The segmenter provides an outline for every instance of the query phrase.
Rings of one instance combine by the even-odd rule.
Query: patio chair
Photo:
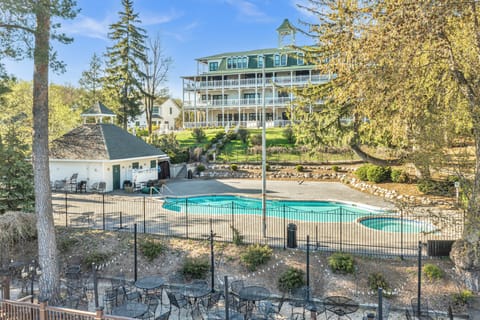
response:
[[[187,299],[180,293],[176,293],[168,291],[165,292],[167,292],[167,296],[169,299],[170,304],[170,308],[171,310],[172,306],[178,309],[178,318],[181,319],[180,314],[181,316],[181,310],[184,309],[186,310],[186,308],[189,304]]]
[[[78,173],[74,173],[70,178],[66,180],[66,183],[70,191],[76,191],[77,189],[77,183]]]
[[[310,288],[307,286],[303,286],[293,291],[290,296],[291,300],[289,303],[291,307],[291,316],[292,318],[295,313],[295,308],[302,308],[302,314],[304,319],[305,317],[305,306],[307,303],[309,299],[310,295]]]
[[[105,312],[106,313],[108,314],[112,312],[113,306],[114,308],[117,304],[117,292],[116,290],[106,289],[104,295],[103,300]]]
[[[194,308],[193,308],[191,312],[191,316],[192,320],[204,320],[204,318],[201,311],[200,312],[200,308],[198,306]]]
[[[170,316],[171,312],[170,310],[156,317],[155,320],[168,320]]]
[[[91,185],[90,190],[93,192],[104,193],[106,189],[106,183],[104,182],[96,182]]]
[[[147,312],[140,317],[138,318],[146,320],[149,319],[153,319],[155,318],[156,310],[159,304],[159,300],[155,297],[150,295],[146,303],[148,306]]]
[[[412,320],[412,316],[411,316],[409,311],[407,308],[405,311],[405,318],[408,320]]]
[[[280,312],[282,308],[286,298],[286,293],[283,293],[280,299],[277,304],[270,302],[272,301],[262,301],[260,302],[257,310],[259,315],[266,319],[273,319],[280,315]]]

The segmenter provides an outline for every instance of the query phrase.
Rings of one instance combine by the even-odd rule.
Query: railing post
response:
[[[404,244],[403,239],[404,241],[404,236],[403,223],[404,225],[403,216],[403,210],[401,210],[400,213],[400,220],[401,224],[400,226],[401,230],[400,235],[401,238],[400,241],[401,248],[399,249],[401,250],[400,255],[401,260],[403,260],[404,256],[403,257],[404,249]]]
[[[283,248],[285,251],[286,247],[286,208],[284,203],[283,205],[283,233],[284,243]]]
[[[48,304],[47,300],[43,301],[40,301],[39,306],[39,320],[47,320],[47,311],[46,309]]]
[[[137,245],[137,225],[135,222],[134,227],[134,281],[137,281],[137,277],[138,273],[137,272],[138,268]]]
[[[340,230],[339,234],[340,238],[340,251],[343,251],[343,247],[342,243],[343,239],[342,235],[343,227],[342,229],[343,221],[343,216],[342,218],[343,211],[341,207],[340,208]]]
[[[235,230],[235,226],[234,211],[234,203],[232,200],[231,205],[231,227],[232,237],[232,241],[233,243],[235,233],[234,230]]]
[[[105,317],[102,316],[104,316],[103,307],[100,307],[96,309],[95,320],[101,320]]]

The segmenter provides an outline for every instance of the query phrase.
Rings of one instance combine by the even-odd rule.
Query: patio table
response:
[[[341,296],[329,296],[324,299],[324,304],[326,309],[339,317],[344,316],[350,319],[349,314],[356,312],[359,308],[359,304],[353,300],[347,297]]]
[[[311,313],[311,319],[316,319],[316,316],[325,312],[326,310],[326,308],[323,302],[315,301],[309,301],[305,303],[304,309],[310,311]]]
[[[134,302],[130,302],[113,308],[112,311],[112,315],[122,316],[124,317],[135,318],[139,317],[143,315],[147,312],[149,306],[143,303]]]
[[[190,305],[193,307],[197,305],[198,299],[200,299],[206,296],[211,293],[211,289],[208,287],[197,285],[185,285],[180,292],[181,293],[188,299]]]
[[[239,291],[239,298],[242,300],[247,301],[247,314],[251,314],[255,306],[255,302],[258,301],[265,300],[269,298],[271,294],[269,290],[266,288],[258,286],[246,286]]]
[[[154,276],[148,276],[141,278],[136,281],[134,285],[138,288],[143,290],[145,293],[145,297],[149,295],[150,291],[154,291],[158,289],[162,289],[160,291],[160,295],[159,297],[162,304],[163,285],[164,287],[165,282],[164,278],[163,278],[159,276],[152,275]]]

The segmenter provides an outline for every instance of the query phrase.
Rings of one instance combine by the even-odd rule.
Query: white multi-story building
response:
[[[277,29],[278,35],[278,48],[252,50],[248,51],[224,53],[197,59],[197,75],[183,77],[183,123],[185,128],[198,127],[223,127],[230,126],[257,127],[261,126],[263,107],[265,107],[265,119],[267,127],[282,126],[288,123],[288,111],[295,97],[290,89],[305,86],[310,83],[316,84],[327,82],[332,75],[322,75],[316,70],[314,65],[308,64],[302,51],[296,50],[291,46],[295,41],[295,29],[286,18]]]

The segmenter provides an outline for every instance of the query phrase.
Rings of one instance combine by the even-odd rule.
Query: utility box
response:
[[[297,225],[292,223],[287,225],[287,247],[290,248],[296,248],[297,246]]]

